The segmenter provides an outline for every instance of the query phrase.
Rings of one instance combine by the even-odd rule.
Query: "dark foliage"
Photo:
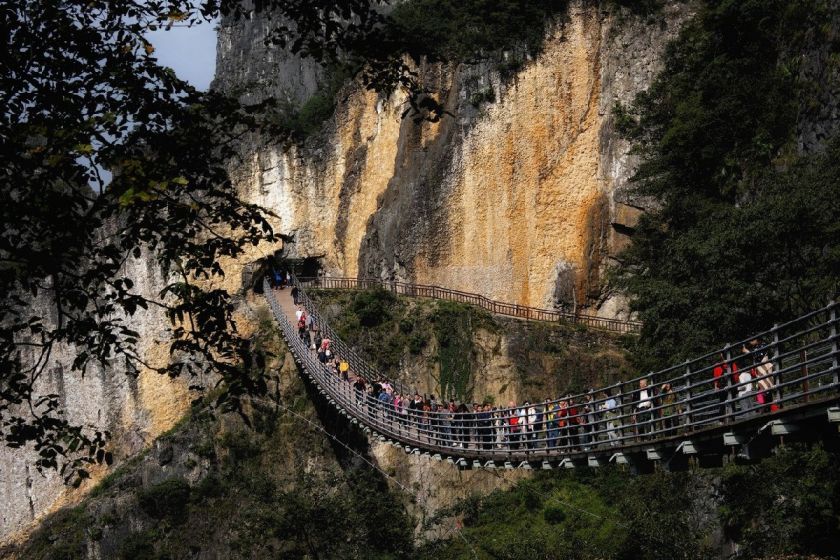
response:
[[[391,319],[390,308],[394,305],[396,298],[392,293],[383,289],[377,289],[375,290],[359,292],[353,299],[353,309],[359,320],[360,325],[364,327],[375,327]]]
[[[840,475],[837,452],[795,445],[778,449],[778,453],[754,465],[731,464],[724,468],[681,473],[661,472],[638,476],[614,467],[573,472],[538,473],[534,479],[521,481],[508,491],[497,491],[484,498],[472,497],[445,514],[463,515],[465,540],[455,536],[423,549],[425,558],[442,560],[472,556],[468,542],[474,545],[478,558],[672,559],[676,558],[701,560],[726,557],[734,547],[737,552],[729,558],[834,558],[840,538]]]
[[[742,545],[742,553],[737,557],[769,557],[790,554],[813,555],[828,557],[838,554],[840,539],[840,466],[837,455],[819,447],[809,449],[798,447],[785,447],[777,455],[755,466],[731,466],[724,470],[722,485],[724,505],[721,509],[721,516],[727,536]]]
[[[820,55],[822,49],[836,50],[832,28],[824,23],[838,16],[837,5],[813,0],[707,1],[668,49],[664,69],[648,92],[641,95],[631,109],[617,111],[619,126],[635,141],[643,160],[635,179],[638,195],[655,197],[661,206],[643,216],[619,274],[620,282],[630,293],[645,325],[640,348],[643,352],[642,368],[657,367],[763,329],[823,305],[837,292],[840,263],[840,207],[834,202],[840,197],[840,168],[836,163],[840,148],[835,141],[821,154],[798,155],[795,148],[798,118],[820,97],[819,87],[803,79],[802,60]],[[836,63],[824,66],[827,77],[836,71]]]
[[[538,2],[526,0],[415,0],[397,5],[392,14],[392,24],[396,34],[401,38],[399,48],[417,58],[424,56],[434,59],[473,61],[494,52],[522,46],[533,52],[540,50],[544,37],[544,31],[550,17],[565,10],[567,0],[549,0]]]
[[[167,519],[174,523],[184,523],[190,498],[190,485],[182,479],[169,479],[138,493],[138,503],[141,509],[149,516],[156,519]]]

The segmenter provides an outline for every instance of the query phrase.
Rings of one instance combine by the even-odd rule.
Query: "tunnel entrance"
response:
[[[321,259],[317,257],[306,257],[299,263],[299,268],[293,271],[293,273],[301,277],[317,277],[321,270]]]
[[[323,257],[286,258],[282,254],[282,249],[273,254],[255,262],[249,268],[248,274],[249,278],[243,278],[243,283],[252,287],[255,293],[263,293],[263,279],[267,277],[272,284],[279,284],[288,271],[298,277],[317,277],[321,272],[322,266],[321,261]]]
[[[321,262],[322,257],[285,258],[281,257],[277,261],[275,267],[284,272],[288,271],[300,278],[309,278],[319,276],[322,267]]]

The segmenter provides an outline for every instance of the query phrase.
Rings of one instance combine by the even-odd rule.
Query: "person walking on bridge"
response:
[[[660,395],[662,408],[661,413],[662,422],[661,420],[662,436],[667,437],[673,434],[677,424],[677,416],[679,412],[679,408],[677,404],[677,396],[669,383],[664,383],[661,388]]]
[[[637,436],[643,438],[646,434],[652,430],[652,426],[655,392],[648,387],[648,380],[643,378],[639,382],[639,389],[633,392],[634,414],[634,421],[637,427]]]
[[[559,402],[555,402],[552,404],[546,404],[545,416],[548,430],[548,448],[551,449],[557,447],[559,435],[559,423],[560,407]]]
[[[722,417],[725,413],[725,404],[727,400],[731,400],[737,392],[730,388],[738,383],[738,368],[736,363],[728,361],[722,351],[719,355],[719,361],[713,368],[714,389],[721,404],[718,415]]]
[[[507,420],[508,426],[508,436],[509,444],[511,449],[518,449],[520,439],[521,427],[519,424],[519,416],[514,402],[510,400],[508,407],[509,408],[508,412],[509,416]]]
[[[478,434],[482,449],[488,450],[492,448],[492,419],[489,405],[478,405],[476,415]]]
[[[535,442],[537,426],[537,411],[536,407],[528,402],[526,402],[527,407],[526,411],[527,417],[527,422],[526,427],[528,443],[527,448],[532,449],[536,446]]]
[[[468,414],[468,409],[465,403],[462,403],[458,405],[453,421],[454,430],[457,435],[455,439],[456,439],[455,447],[468,447],[469,441],[469,427],[466,421]]]
[[[601,406],[603,416],[606,421],[607,436],[609,441],[610,446],[615,446],[619,444],[621,437],[620,425],[618,419],[618,403],[615,397],[610,393],[604,392],[603,397],[604,401]]]
[[[738,407],[744,416],[749,416],[753,406],[754,397],[753,392],[752,376],[749,369],[743,369],[739,372],[737,391],[737,399]]]

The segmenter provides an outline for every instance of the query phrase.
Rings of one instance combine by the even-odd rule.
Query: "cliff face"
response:
[[[72,345],[63,344],[54,349],[44,375],[36,383],[36,394],[57,394],[67,415],[75,422],[111,432],[113,448],[118,459],[139,452],[182,417],[191,400],[186,380],[173,381],[149,370],[143,370],[135,377],[127,375],[118,362],[108,368],[92,367],[84,375],[70,370],[77,351]],[[45,513],[79,497],[79,492],[66,487],[58,473],[49,470],[39,473],[33,466],[37,453],[32,449],[11,449],[3,445],[0,449],[0,502],[4,503],[0,511],[0,538],[20,530]],[[151,366],[164,366],[169,358],[167,320],[160,309],[140,311],[130,320],[131,328],[139,333],[139,349]],[[164,279],[153,258],[141,258],[127,261],[127,272],[135,281],[136,288],[144,294],[156,294],[164,286]],[[50,303],[42,297],[33,302],[33,307],[44,317],[54,317]],[[95,478],[104,473],[92,472]],[[34,354],[29,361],[34,363]]]
[[[214,380],[209,378],[169,378],[149,369],[141,369],[136,377],[127,373],[122,361],[113,361],[107,368],[91,367],[84,375],[70,369],[78,349],[70,345],[60,345],[51,354],[45,376],[38,380],[35,394],[57,394],[68,419],[80,424],[111,432],[111,450],[118,464],[148,448],[159,436],[172,428],[189,410],[191,401],[201,395],[189,389],[190,384],[212,387]],[[49,469],[40,474],[33,466],[38,456],[33,448],[12,449],[0,444],[0,504],[0,542],[19,537],[48,514],[66,505],[77,503],[108,471],[104,467],[92,469],[92,481],[75,490],[65,485],[61,476]],[[250,264],[281,248],[279,243],[250,247],[240,261],[227,260],[221,263],[226,273],[224,277],[213,281],[214,285],[235,294],[235,318],[240,335],[250,337],[259,329],[252,302],[242,288]],[[129,320],[132,329],[139,333],[138,352],[152,368],[164,367],[170,359],[170,323],[162,309],[151,306],[148,310],[139,309]],[[128,260],[126,274],[132,278],[139,293],[154,299],[168,282],[153,257],[145,254]],[[52,317],[51,303],[40,298],[32,304],[43,317]]]
[[[353,85],[345,87],[333,118],[321,133],[297,147],[270,146],[261,138],[235,173],[245,195],[279,213],[281,231],[294,236],[287,255],[320,258],[328,273],[403,279],[424,283],[435,283],[532,306],[586,305],[607,316],[625,313],[620,301],[604,293],[601,277],[605,263],[625,244],[624,227],[632,227],[638,214],[636,204],[621,193],[634,167],[628,145],[614,134],[611,112],[616,101],[626,103],[651,82],[664,46],[689,11],[684,5],[668,6],[655,24],[601,10],[594,2],[572,2],[568,14],[551,27],[541,54],[511,74],[521,55],[508,51],[495,60],[472,65],[416,64],[421,83],[452,113],[437,124],[402,118],[406,99],[400,92],[387,99]],[[252,59],[244,72],[240,67],[233,78],[226,73],[252,49],[254,23],[228,32],[219,43],[217,87],[236,93],[235,84],[254,74],[266,77],[266,91],[273,91],[272,56]],[[298,84],[307,80],[290,75],[288,82]]]

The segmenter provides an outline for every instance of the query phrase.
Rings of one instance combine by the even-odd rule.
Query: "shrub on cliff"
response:
[[[182,479],[175,478],[166,480],[138,492],[138,503],[142,511],[151,517],[157,519],[167,519],[176,524],[185,522],[191,491],[189,484]]]
[[[395,303],[396,299],[392,293],[383,289],[361,291],[354,297],[352,309],[358,318],[361,326],[366,327],[374,327],[391,320],[391,306]]]

